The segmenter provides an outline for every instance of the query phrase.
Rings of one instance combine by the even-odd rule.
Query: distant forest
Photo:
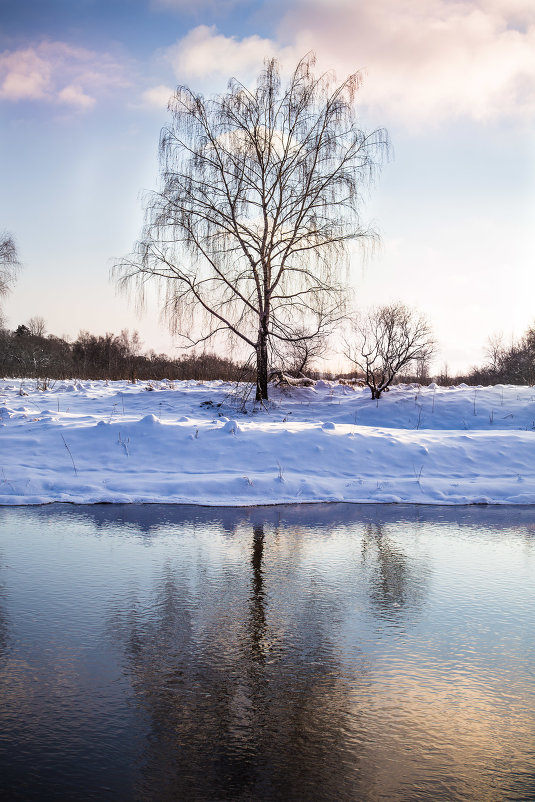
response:
[[[124,330],[118,335],[109,332],[101,337],[82,331],[73,343],[60,337],[35,330],[34,326],[21,325],[14,331],[0,330],[0,375],[17,378],[31,378],[39,380],[46,385],[49,381],[73,378],[95,380],[99,379],[132,381],[168,379],[173,380],[190,379],[199,380],[220,379],[230,381],[246,380],[250,378],[244,366],[213,354],[191,354],[174,359],[164,354],[157,354],[153,351],[142,353],[138,334]]]
[[[46,386],[50,381],[73,378],[93,380],[101,379],[108,380],[197,380],[254,381],[254,366],[236,362],[213,353],[189,354],[174,358],[151,351],[144,353],[137,333],[124,330],[119,334],[108,333],[98,336],[82,331],[73,342],[45,332],[44,320],[35,318],[13,330],[0,329],[0,376],[16,378],[29,378],[39,380]],[[396,382],[417,381],[424,383],[434,380],[443,385],[464,382],[468,384],[506,384],[535,385],[535,327],[531,327],[521,338],[507,346],[497,337],[489,339],[486,364],[471,369],[466,375],[449,376],[446,368],[432,376],[419,370],[418,375],[397,375]],[[307,368],[307,375],[313,378],[336,378],[332,375]],[[356,375],[344,373],[344,378]]]

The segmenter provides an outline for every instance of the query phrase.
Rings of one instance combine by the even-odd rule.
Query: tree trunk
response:
[[[256,392],[256,401],[268,400],[268,363],[267,340],[267,333],[260,328],[256,347],[257,361]]]

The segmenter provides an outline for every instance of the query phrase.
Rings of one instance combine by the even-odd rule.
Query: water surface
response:
[[[535,510],[531,508],[430,508],[336,505],[241,509],[116,505],[81,507],[53,505],[42,508],[0,508],[0,790],[3,799],[40,800],[469,800],[535,800]]]

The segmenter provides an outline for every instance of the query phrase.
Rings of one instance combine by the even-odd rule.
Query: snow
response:
[[[264,408],[236,401],[232,386],[221,382],[122,382],[60,381],[44,392],[33,381],[4,380],[0,382],[0,504],[19,505],[55,502],[180,503],[231,506],[331,501],[436,504],[535,504],[535,388],[499,385],[491,387],[398,385],[376,402],[367,389],[320,381],[313,387],[272,388],[272,400]]]

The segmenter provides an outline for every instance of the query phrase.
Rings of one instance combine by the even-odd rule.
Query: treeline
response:
[[[211,353],[187,354],[174,359],[165,354],[152,352],[143,353],[138,333],[124,330],[118,335],[110,333],[100,336],[81,331],[74,343],[52,334],[45,335],[44,326],[34,325],[39,319],[32,319],[28,325],[20,325],[14,332],[0,328],[0,376],[16,378],[32,378],[43,382],[74,378],[93,380],[195,380],[254,381],[254,368]],[[432,380],[442,385],[465,383],[473,385],[511,384],[524,385],[535,385],[535,326],[530,328],[520,339],[506,346],[499,337],[490,338],[487,351],[488,359],[486,363],[472,368],[467,374],[450,376],[446,368],[430,376],[428,363],[423,362],[415,372],[399,373],[394,382],[415,382],[426,384]],[[336,378],[330,374],[316,371],[307,366],[306,375],[312,378]],[[283,366],[289,375],[303,376],[303,372],[294,370],[293,365]],[[349,372],[345,377],[354,377],[356,372]]]
[[[535,325],[533,325],[518,339],[506,345],[501,335],[495,335],[489,338],[486,351],[487,360],[483,365],[473,367],[465,374],[449,374],[446,365],[439,371],[430,376],[427,365],[420,371],[414,374],[398,375],[396,382],[416,382],[424,384],[428,383],[432,380],[443,386],[465,383],[469,385],[492,385],[501,384],[524,385],[535,385]]]
[[[118,336],[110,332],[100,337],[83,331],[73,343],[51,334],[47,335],[22,324],[15,331],[0,330],[0,375],[16,378],[33,378],[43,382],[73,378],[95,380],[99,379],[116,380],[201,380],[220,379],[228,381],[242,381],[251,379],[251,371],[246,367],[211,353],[191,354],[174,359],[164,354],[157,354],[153,351],[142,353],[138,334],[123,330]]]
[[[488,359],[487,363],[480,367],[474,367],[467,376],[458,379],[470,384],[492,385],[498,384],[535,385],[535,327],[531,326],[523,336],[507,345],[504,344],[503,339],[499,336],[489,337],[487,352]]]

